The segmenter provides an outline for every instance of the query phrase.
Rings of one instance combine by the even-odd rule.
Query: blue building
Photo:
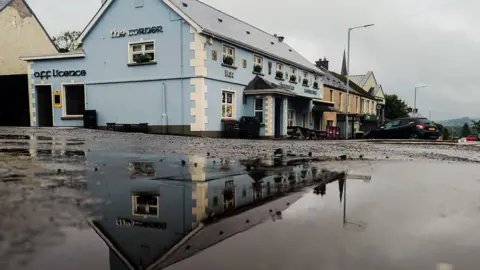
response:
[[[31,126],[83,126],[83,114],[85,110],[96,110],[99,127],[104,128],[110,123],[138,124],[148,123],[150,132],[157,133],[219,136],[223,127],[222,120],[229,119],[237,120],[243,116],[257,116],[262,122],[261,135],[267,137],[279,137],[287,135],[287,126],[299,126],[320,129],[322,120],[323,72],[288,45],[282,36],[272,35],[196,0],[106,0],[78,39],[82,49],[73,52],[62,54],[22,57],[28,64]]]

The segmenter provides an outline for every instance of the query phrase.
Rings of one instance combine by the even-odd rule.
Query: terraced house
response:
[[[28,89],[27,64],[18,58],[22,55],[28,54],[55,53],[58,51],[49,36],[32,10],[24,0],[0,0],[0,126],[30,126],[29,92]]]
[[[316,62],[317,66],[324,71],[325,75],[323,94],[325,101],[335,104],[329,111],[324,112],[323,121],[324,129],[328,126],[340,127],[341,137],[345,137],[345,128],[347,99],[346,88],[346,83],[347,77],[329,70],[329,61],[325,58]],[[377,116],[379,112],[378,104],[381,100],[369,93],[352,81],[350,81],[350,88],[348,109],[349,127],[350,132],[349,137],[354,137],[356,133],[367,132],[378,126],[378,120]]]
[[[323,109],[323,72],[288,45],[284,37],[268,33],[196,0],[106,0],[80,36],[81,50],[66,54],[39,55],[23,57],[28,63],[32,95],[30,106],[32,117],[31,126],[79,126],[83,124],[82,116],[85,110],[96,110],[99,126],[105,128],[108,123],[149,123],[149,132],[176,134],[188,134],[210,136],[220,136],[223,125],[222,121],[248,116],[255,116],[262,122],[261,135],[266,137],[285,136],[289,125],[300,125],[304,127],[321,129],[322,113],[313,113]]]

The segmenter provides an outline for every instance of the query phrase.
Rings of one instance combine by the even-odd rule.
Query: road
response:
[[[480,247],[478,234],[473,233],[480,223],[479,174],[480,147],[471,145],[402,144],[356,141],[235,140],[120,133],[77,129],[0,128],[0,269],[130,269],[165,267],[172,269],[189,269],[200,265],[206,269],[320,269],[434,269],[438,267],[457,269],[478,269]],[[321,173],[331,171],[364,176],[347,178],[346,197],[339,185],[332,183],[320,189],[323,196],[314,194],[313,188]],[[156,217],[136,215],[135,211],[150,211],[134,205],[135,196],[143,200],[156,202]],[[314,158],[303,165],[282,160],[281,165],[271,167],[279,161],[272,156],[278,148],[287,160]],[[202,209],[203,217],[216,215],[202,227],[192,215]],[[236,189],[232,196],[226,193],[231,178]],[[343,224],[343,204],[346,198],[347,220],[352,223]],[[244,166],[246,161],[260,162],[252,170]],[[198,195],[204,190],[205,203],[199,203]],[[233,208],[225,198],[235,197]],[[261,198],[256,192],[260,182]]]

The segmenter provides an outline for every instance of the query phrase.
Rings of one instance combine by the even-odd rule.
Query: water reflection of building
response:
[[[200,223],[209,219],[208,223],[222,219],[286,194],[294,188],[303,186],[313,181],[314,175],[311,169],[300,166],[292,168],[293,172],[286,172],[267,174],[259,178],[252,172],[253,177],[245,172],[245,167],[235,162],[194,156],[189,158],[183,157],[169,157],[160,161],[154,157],[140,161],[128,160],[128,157],[120,158],[113,154],[110,156],[89,154],[90,162],[109,160],[104,173],[89,172],[89,189],[93,197],[102,199],[108,203],[94,206],[94,215],[102,218],[92,220],[91,224],[97,232],[105,241],[111,250],[110,255],[111,269],[143,269],[160,260],[190,233],[201,228]],[[148,168],[148,174],[139,173],[132,179],[132,168]],[[125,170],[125,165],[131,169]],[[156,177],[148,176],[152,174]]]

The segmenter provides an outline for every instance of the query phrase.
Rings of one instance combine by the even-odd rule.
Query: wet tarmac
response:
[[[365,144],[349,143],[352,148],[342,154],[335,151],[348,148],[340,142],[306,142],[265,142],[267,148],[245,155],[232,152],[228,155],[207,139],[192,138],[191,144],[175,145],[174,140],[188,140],[182,137],[157,136],[161,142],[172,140],[171,144],[155,145],[150,135],[135,135],[86,131],[81,137],[78,130],[61,130],[55,135],[50,130],[29,130],[28,134],[0,132],[0,269],[192,269],[359,269],[435,269],[440,264],[453,265],[454,269],[479,269],[480,235],[474,232],[480,224],[480,171],[476,162],[477,150],[456,148],[450,150],[442,148],[393,146],[383,158],[384,145],[363,153],[354,151],[365,148]],[[315,149],[329,146],[337,150],[321,153]],[[202,145],[191,152],[197,143]]]

